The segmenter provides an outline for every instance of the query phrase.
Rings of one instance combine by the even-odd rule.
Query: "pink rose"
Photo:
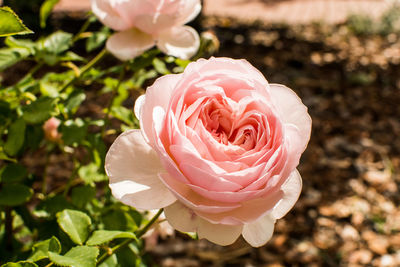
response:
[[[108,50],[121,60],[126,60],[134,58],[155,45],[162,51],[167,54],[185,59],[188,59],[196,53],[200,44],[200,40],[198,34],[193,28],[183,25],[192,20],[198,15],[201,9],[201,4],[200,0],[92,0],[92,10],[102,23],[115,30],[118,31],[109,38],[106,45]]]
[[[114,196],[125,204],[141,209],[151,209],[164,208],[167,220],[175,229],[185,232],[197,232],[200,237],[221,245],[232,244],[241,234],[250,245],[257,247],[263,245],[271,238],[276,220],[284,216],[298,200],[302,185],[301,177],[296,168],[310,138],[311,119],[300,99],[292,90],[282,85],[268,83],[261,73],[246,61],[226,58],[212,58],[208,60],[202,59],[188,65],[184,73],[161,77],[136,101],[135,114],[140,120],[141,130],[130,130],[120,135],[112,145],[106,157],[106,171],[110,179],[110,187]]]
[[[60,121],[60,120],[54,117],[52,117],[46,121],[43,126],[43,129],[45,136],[46,139],[52,142],[60,142],[62,137],[61,133],[58,132],[58,128],[61,122]]]

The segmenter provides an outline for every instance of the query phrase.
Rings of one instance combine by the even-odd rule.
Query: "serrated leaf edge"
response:
[[[11,8],[7,6],[2,6],[4,7],[0,7],[0,11],[5,11],[11,13],[17,20],[22,26],[22,27],[26,29],[23,31],[16,32],[4,34],[0,34],[0,37],[5,37],[15,35],[23,35],[35,33],[27,27],[26,26],[18,16]]]

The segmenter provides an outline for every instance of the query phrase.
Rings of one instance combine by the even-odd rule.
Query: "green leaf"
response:
[[[41,5],[40,12],[40,25],[43,29],[46,25],[46,21],[47,19],[54,7],[59,1],[60,0],[47,0]]]
[[[57,86],[55,84],[48,81],[44,79],[41,79],[40,82],[40,92],[41,92],[43,96],[47,96],[53,98],[55,98],[59,96],[59,94]]]
[[[70,250],[63,256],[57,254],[49,251],[49,257],[51,261],[57,265],[61,266],[82,267],[96,267],[96,259],[99,253],[98,248],[94,247],[82,246],[74,247]]]
[[[107,180],[107,176],[104,174],[100,172],[99,167],[93,162],[89,164],[80,168],[78,171],[78,173],[80,177],[85,183],[86,184],[91,184],[95,182],[99,182]]]
[[[198,240],[199,239],[198,236],[197,232],[181,232],[185,234],[194,240]]]
[[[175,63],[179,66],[183,68],[187,68],[185,67],[192,61],[188,60],[184,60],[179,58],[176,58]]]
[[[0,7],[0,37],[8,36],[12,35],[21,34],[26,34],[33,33],[31,30],[26,27],[18,16],[8,7]]]
[[[85,137],[87,133],[87,130],[88,126],[82,119],[78,118],[75,120],[69,120],[64,123],[61,128],[62,138],[63,139],[65,144],[68,145],[72,145],[81,143],[81,142]]]
[[[55,109],[56,105],[56,99],[47,97],[42,97],[35,101],[31,103],[32,104],[27,105],[22,108],[23,114],[23,118],[27,123],[36,124],[41,123],[48,119],[53,115],[56,115]]]
[[[72,203],[79,208],[82,208],[94,198],[96,194],[96,191],[94,187],[87,185],[83,186],[76,187],[72,189],[71,198]]]
[[[125,238],[136,239],[136,235],[130,232],[116,231],[100,230],[96,230],[92,235],[87,241],[86,244],[90,246],[95,246],[110,242],[111,241],[118,238]]]
[[[55,238],[54,236],[49,239],[39,242],[33,245],[32,251],[33,251],[31,256],[30,256],[29,260],[33,261],[37,261],[48,258],[48,252],[60,253],[61,251],[61,245],[59,241],[56,237]]]
[[[59,225],[62,229],[71,239],[75,243],[81,245],[85,242],[89,234],[89,228],[91,224],[91,220],[89,216],[82,212],[75,210],[67,210],[57,213],[57,221]]]
[[[157,72],[163,75],[168,74],[170,74],[170,72],[167,68],[165,63],[161,60],[157,58],[154,58],[152,63],[154,67]]]
[[[66,209],[74,209],[73,205],[70,204],[64,196],[60,195],[56,195],[53,197],[51,197],[44,200],[37,206],[34,212],[36,216],[41,217],[48,217],[48,216],[52,217],[56,215],[59,212]]]
[[[25,133],[25,141],[24,148],[25,150],[29,149],[36,150],[43,145],[41,143],[43,139],[44,135],[44,133],[42,125],[34,125],[36,126],[31,125],[27,125],[27,127]]]
[[[139,267],[138,260],[140,261],[141,260],[137,257],[140,255],[139,249],[132,243],[126,247],[119,250],[118,250],[116,254],[117,256],[119,266],[137,266]]]
[[[26,58],[31,54],[30,50],[25,48],[3,48],[5,49],[0,49],[0,71],[1,71],[9,67]]]
[[[104,225],[104,228],[108,230],[125,231],[133,231],[137,230],[137,225],[133,217],[125,210],[113,210],[102,216],[102,221]]]
[[[18,162],[14,159],[9,157],[3,152],[3,148],[1,146],[0,148],[0,160],[5,160],[13,162]]]
[[[36,45],[37,47],[36,43],[29,39],[17,39],[11,36],[10,36],[5,39],[5,43],[8,47],[13,48],[25,48],[29,50],[31,54],[33,54],[35,53]]]
[[[18,184],[4,184],[0,191],[0,205],[11,206],[17,206],[26,202],[30,199],[33,194],[33,190],[30,188],[24,185]]]
[[[82,91],[74,91],[66,102],[65,108],[67,112],[75,113],[77,109],[80,105],[86,98],[86,94]]]
[[[112,255],[108,257],[105,261],[100,264],[99,267],[111,267],[122,266],[118,263],[118,259],[116,254],[112,254]]]
[[[46,38],[44,39],[43,44],[46,51],[53,54],[58,55],[64,52],[70,48],[73,35],[69,33],[59,31],[52,34]]]
[[[7,154],[11,156],[15,156],[24,144],[25,136],[26,123],[25,122],[22,118],[20,118],[14,122],[10,125],[6,143],[4,145],[4,149]]]
[[[104,44],[107,39],[109,35],[109,31],[108,28],[103,28],[106,29],[99,32],[93,32],[93,33],[86,41],[86,51],[89,52],[90,52],[98,48]]]
[[[16,263],[14,263],[10,262],[2,265],[1,267],[38,267],[35,263],[27,261],[20,261]]]
[[[133,114],[132,110],[130,110],[122,106],[113,106],[111,109],[111,115],[127,124],[131,126],[133,125]]]
[[[82,57],[71,51],[67,51],[64,55],[60,56],[59,59],[61,61],[84,61],[86,60]]]
[[[159,51],[155,49],[156,50],[151,50],[147,51],[140,56],[141,57],[136,57],[131,64],[131,69],[135,72],[141,69],[143,69],[149,66],[151,66],[152,63],[157,54],[159,54]]]
[[[22,181],[28,174],[27,169],[23,166],[19,164],[13,163],[6,165],[3,170],[0,177],[1,182],[5,183],[18,182]]]

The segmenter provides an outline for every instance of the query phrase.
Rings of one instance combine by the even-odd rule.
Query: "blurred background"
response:
[[[285,217],[277,222],[274,236],[266,246],[256,249],[249,247],[242,239],[227,247],[219,247],[204,240],[194,241],[179,233],[172,237],[156,236],[148,250],[150,254],[160,266],[336,266],[400,266],[400,9],[397,1],[367,0],[205,0],[202,15],[192,23],[210,41],[209,48],[215,55],[246,59],[263,72],[266,78],[273,83],[282,83],[292,88],[303,100],[313,120],[313,131],[310,143],[302,158],[299,168],[303,178],[303,190],[299,200],[292,211]],[[11,6],[31,29],[40,34],[44,31],[50,32],[57,28],[72,32],[80,28],[90,7],[90,0],[62,0],[57,6],[46,29],[40,29],[37,16],[42,0],[19,1],[5,0],[3,4]],[[91,103],[91,109],[95,110],[96,103]]]

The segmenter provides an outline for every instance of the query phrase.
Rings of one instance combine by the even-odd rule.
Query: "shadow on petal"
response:
[[[138,56],[155,45],[155,41],[153,40],[152,36],[135,29],[129,29],[129,30],[118,32],[112,35],[107,41],[106,46],[108,50],[116,57],[121,60],[129,60],[134,58]]]
[[[166,186],[162,183],[158,177],[159,173],[165,172],[156,153],[145,141],[140,130],[130,130],[120,135],[111,146],[106,156],[105,168],[106,172],[110,179],[110,187],[114,196],[126,204],[139,209],[158,209],[169,205],[175,201],[176,199]]]

